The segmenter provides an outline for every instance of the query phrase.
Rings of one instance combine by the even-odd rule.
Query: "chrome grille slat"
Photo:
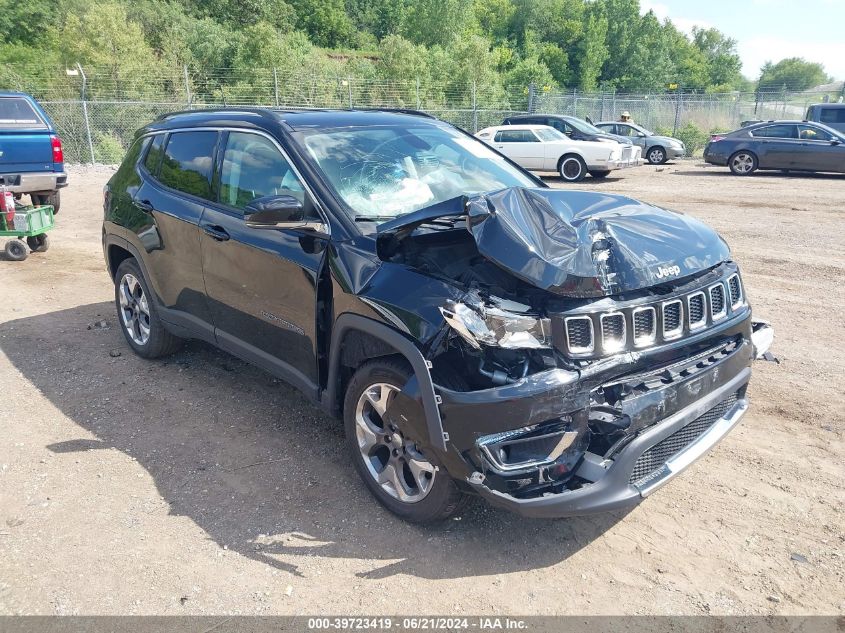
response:
[[[626,337],[626,332],[625,315],[620,312],[602,314],[600,318],[602,333],[602,348],[604,352],[612,352],[621,350],[625,347]]]
[[[591,317],[587,316],[566,317],[565,321],[567,344],[571,352],[577,354],[584,354],[592,352],[594,348],[594,340],[593,325]]]
[[[663,339],[670,340],[680,337],[683,332],[683,302],[679,299],[673,300],[662,303],[663,327]]]
[[[705,326],[707,321],[706,306],[705,296],[703,292],[699,291],[688,295],[687,300],[690,330],[694,330],[699,329]]]
[[[657,330],[656,325],[656,309],[650,306],[637,308],[633,310],[633,330],[634,346],[639,347],[653,343],[656,339]]]
[[[728,278],[728,284],[731,302],[731,307],[735,308],[742,303],[743,297],[741,282],[738,274],[735,273]]]
[[[709,287],[710,305],[710,309],[711,319],[715,321],[724,317],[727,313],[727,306],[725,300],[725,293],[723,283],[719,283]]]
[[[687,336],[701,332],[736,313],[747,309],[741,279],[738,273],[733,273],[726,278],[698,289],[674,296],[670,299],[645,305],[628,305],[603,312],[583,312],[563,317],[563,327],[558,336],[561,351],[577,357],[595,358],[633,350],[638,351],[672,342]]]

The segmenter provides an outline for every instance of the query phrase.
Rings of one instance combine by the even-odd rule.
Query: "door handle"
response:
[[[153,205],[151,204],[149,200],[141,200],[133,199],[133,203],[137,208],[146,213],[151,213],[154,209]]]
[[[218,241],[226,241],[230,239],[229,233],[222,227],[218,225],[203,225],[202,228],[205,233],[214,239]]]

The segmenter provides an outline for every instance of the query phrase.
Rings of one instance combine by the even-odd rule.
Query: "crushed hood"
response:
[[[401,239],[418,226],[437,217],[466,215],[468,227],[482,256],[529,284],[560,295],[582,298],[600,297],[647,288],[702,272],[730,258],[729,247],[713,229],[693,218],[618,195],[594,192],[513,187],[491,193],[454,199],[408,215],[380,226],[378,231]]]
[[[714,230],[693,218],[622,196],[602,193],[545,189],[510,188],[467,199],[468,226],[482,255],[528,283],[549,291],[573,297],[598,297],[646,288],[691,275],[715,266],[730,258],[729,247]]]

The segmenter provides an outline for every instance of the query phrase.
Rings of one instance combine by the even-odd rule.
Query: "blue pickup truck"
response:
[[[11,192],[18,198],[23,194],[29,194],[34,205],[51,205],[57,213],[60,206],[60,189],[67,185],[67,176],[65,172],[62,144],[51,121],[36,101],[29,94],[0,91],[0,186]]]

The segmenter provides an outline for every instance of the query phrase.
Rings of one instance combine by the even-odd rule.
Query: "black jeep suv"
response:
[[[419,522],[441,519],[458,511],[469,493],[528,516],[551,517],[590,513],[633,505],[687,466],[723,437],[746,412],[751,359],[768,349],[772,331],[763,323],[753,325],[740,274],[723,239],[695,219],[611,194],[553,190],[465,132],[420,113],[389,111],[287,111],[228,109],[170,114],[140,130],[123,163],[105,188],[103,244],[125,338],[136,353],[149,359],[173,352],[184,338],[202,339],[283,378],[344,422],[353,463],[376,499],[398,515]]]

